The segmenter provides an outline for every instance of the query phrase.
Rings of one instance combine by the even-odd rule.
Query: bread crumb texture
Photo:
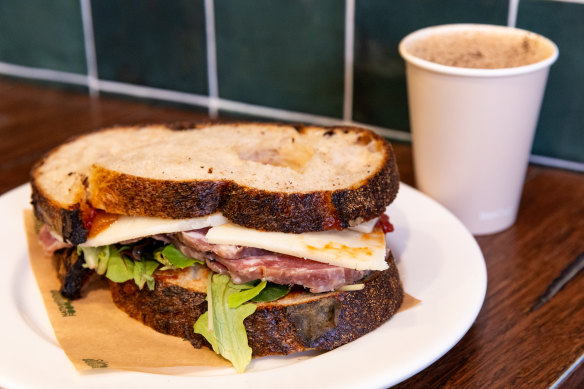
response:
[[[162,126],[150,126],[138,128],[114,128],[83,136],[61,146],[48,155],[35,173],[37,184],[44,193],[62,204],[73,204],[84,191],[93,166],[113,172],[149,179],[171,181],[227,181],[262,190],[284,192],[301,192],[349,188],[368,176],[367,171],[376,172],[387,158],[383,140],[365,131],[314,127],[297,128],[292,126],[264,124],[207,125],[194,130],[174,131]]]

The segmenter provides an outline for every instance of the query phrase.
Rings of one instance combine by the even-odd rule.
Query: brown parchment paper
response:
[[[159,333],[129,316],[114,306],[106,281],[97,281],[92,283],[82,299],[70,301],[59,294],[60,285],[54,260],[45,256],[35,233],[33,210],[25,210],[24,215],[31,266],[43,299],[45,307],[57,339],[65,353],[78,371],[99,368],[110,368],[141,371],[156,368],[187,366],[230,366],[229,362],[220,357],[208,348],[195,349],[189,342],[176,337]],[[406,294],[400,310],[408,309],[419,303],[417,299]]]
[[[176,337],[159,333],[137,321],[115,307],[106,282],[94,282],[82,299],[70,301],[62,297],[58,291],[60,287],[55,265],[53,260],[44,255],[34,230],[34,217],[31,210],[25,210],[24,215],[31,265],[56,337],[62,348],[77,370],[105,367],[132,370],[141,370],[146,368],[186,366],[230,366],[229,362],[216,355],[212,350],[206,348],[196,349],[189,342]]]

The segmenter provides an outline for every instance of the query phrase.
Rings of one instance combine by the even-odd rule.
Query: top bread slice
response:
[[[141,127],[115,127],[78,137],[48,153],[31,171],[31,181],[35,214],[68,242],[79,244],[86,240],[87,230],[84,221],[94,209],[116,214],[173,218],[193,218],[220,211],[233,222],[250,228],[296,233],[347,227],[378,216],[395,197],[399,186],[399,177],[391,145],[372,131],[350,127],[325,127],[259,123],[233,123],[184,126],[153,125]]]

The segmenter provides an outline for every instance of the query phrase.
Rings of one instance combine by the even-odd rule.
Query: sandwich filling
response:
[[[230,361],[238,372],[243,372],[251,361],[252,351],[248,344],[244,320],[255,311],[257,302],[278,300],[289,293],[294,286],[304,288],[313,293],[329,292],[346,287],[358,287],[357,282],[372,272],[387,269],[385,235],[393,229],[386,214],[350,229],[297,234],[259,231],[234,225],[218,214],[192,219],[175,220],[102,214],[92,220],[88,240],[75,248],[43,224],[38,237],[48,255],[57,252],[66,257],[65,274],[60,274],[62,282],[61,294],[72,299],[80,297],[82,288],[94,272],[116,283],[124,283],[133,280],[139,289],[155,290],[157,280],[184,276],[185,272],[196,271],[202,266],[210,270],[206,288],[208,311],[199,316],[193,326],[194,332],[203,336],[215,351]]]
[[[124,216],[95,218],[88,240],[78,247],[84,254],[86,267],[107,275],[105,259],[99,264],[98,256],[105,258],[118,250],[122,261],[139,262],[138,267],[149,260],[156,260],[168,269],[185,267],[169,261],[163,254],[170,252],[179,253],[186,258],[183,262],[191,265],[195,263],[205,264],[212,272],[228,275],[234,284],[243,284],[256,279],[282,285],[299,285],[314,293],[328,292],[358,281],[373,271],[387,269],[385,235],[392,227],[386,214],[350,229],[297,234],[259,231],[230,224],[220,213],[199,218],[178,220]],[[48,254],[65,247],[73,247],[49,230],[47,226],[43,226],[39,234],[40,240]],[[114,220],[106,227],[99,219]]]

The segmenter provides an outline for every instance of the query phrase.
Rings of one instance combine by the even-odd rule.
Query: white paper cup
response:
[[[400,53],[405,60],[416,183],[419,189],[449,208],[467,227],[475,235],[494,233],[506,229],[514,223],[519,205],[524,179],[549,69],[558,57],[558,47],[547,38],[524,30],[490,25],[457,24],[432,27],[416,31],[403,39],[399,46]],[[415,43],[428,36],[466,31],[479,31],[491,34],[497,39],[510,39],[516,34],[534,39],[547,53],[538,62],[523,66],[491,69],[448,66],[425,60],[412,54]]]

